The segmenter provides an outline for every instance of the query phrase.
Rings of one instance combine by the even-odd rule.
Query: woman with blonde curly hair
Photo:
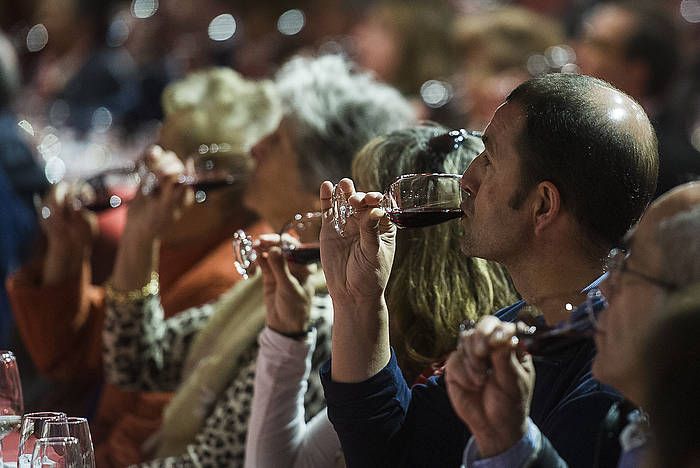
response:
[[[60,406],[60,402],[52,403],[50,409],[90,415],[94,411],[95,399],[99,395],[99,404],[92,428],[96,447],[98,466],[121,466],[141,460],[141,444],[160,424],[160,414],[171,395],[122,391],[109,384],[102,386],[101,335],[105,314],[105,288],[90,284],[91,228],[93,214],[83,210],[76,210],[62,188],[58,187],[46,202],[52,214],[42,222],[47,239],[47,249],[39,265],[28,265],[9,281],[9,290],[19,331],[32,359],[40,372],[56,383],[70,388],[77,406]],[[256,215],[242,205],[242,195],[251,166],[249,151],[252,144],[274,129],[279,122],[281,107],[271,83],[247,81],[230,69],[220,68],[197,72],[167,87],[162,97],[165,116],[159,144],[183,157],[214,158],[237,175],[235,184],[206,193],[206,201],[191,205],[180,222],[173,223],[159,241],[163,245],[157,252],[163,308],[167,317],[186,309],[213,300],[238,281],[240,277],[231,266],[232,251],[229,236],[241,227],[252,232],[265,232],[270,228],[257,221]]]

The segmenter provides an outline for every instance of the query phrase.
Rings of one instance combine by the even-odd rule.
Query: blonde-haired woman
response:
[[[229,236],[241,227],[254,233],[269,230],[242,203],[242,192],[251,167],[249,152],[251,145],[277,127],[281,113],[280,103],[270,82],[249,82],[230,69],[219,68],[194,73],[166,88],[162,98],[165,118],[161,131],[160,144],[182,157],[213,158],[240,176],[239,183],[207,193],[204,203],[191,204],[180,220],[169,226],[159,240],[160,288],[165,315],[171,316],[183,310],[215,299],[241,278],[231,266],[232,250]],[[75,211],[57,189],[47,202],[53,214],[43,222],[47,240],[47,250],[40,265],[26,267],[10,280],[9,290],[19,330],[35,364],[44,375],[72,389],[81,407],[60,407],[54,402],[52,408],[88,414],[102,384],[101,337],[105,313],[104,287],[91,285],[89,263],[91,252],[90,213]],[[159,426],[162,408],[170,399],[169,394],[127,393],[108,384],[103,387],[93,428],[99,466],[123,466],[141,460],[141,443]]]

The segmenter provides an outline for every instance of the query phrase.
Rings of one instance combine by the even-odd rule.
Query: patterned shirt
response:
[[[188,309],[166,320],[158,296],[151,296],[142,301],[123,304],[109,303],[104,329],[104,361],[106,378],[111,382],[125,388],[152,391],[174,391],[181,382],[183,369],[190,345],[198,332],[205,326],[216,308],[211,304]],[[211,409],[193,443],[188,445],[186,453],[180,456],[155,460],[139,465],[147,468],[218,466],[243,466],[248,419],[250,415],[258,345],[255,339],[250,348],[239,357],[238,370],[225,391],[211,402]],[[311,418],[324,407],[323,393],[317,369],[330,355],[330,321],[320,317],[314,324],[317,330],[317,344],[312,361],[313,369],[305,399],[306,417]],[[313,307],[323,309],[331,307],[328,296],[314,298]],[[311,313],[327,317],[328,313]]]

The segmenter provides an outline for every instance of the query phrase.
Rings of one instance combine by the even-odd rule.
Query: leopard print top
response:
[[[109,304],[104,329],[104,363],[107,380],[124,388],[149,391],[174,391],[180,382],[185,359],[190,345],[197,332],[202,329],[215,309],[210,304],[186,310],[166,320],[158,296],[152,296],[141,302],[120,305]],[[250,416],[258,345],[255,339],[253,345],[239,357],[239,370],[221,396],[210,405],[211,410],[194,442],[188,446],[185,455],[154,460],[138,465],[143,468],[208,467],[234,467],[243,466],[248,420]],[[305,398],[306,417],[310,419],[326,405],[317,369],[330,357],[330,322],[322,318],[313,323],[317,329],[317,344],[312,360],[313,368]],[[327,308],[331,302],[326,297],[322,300],[313,300],[314,308]]]

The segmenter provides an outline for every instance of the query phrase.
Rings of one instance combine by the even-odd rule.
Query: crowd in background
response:
[[[315,327],[311,350],[286,346],[268,333],[261,280],[242,281],[233,266],[230,237],[239,228],[255,235],[278,231],[292,215],[315,207],[319,183],[352,175],[364,190],[382,190],[402,172],[463,172],[483,147],[469,148],[430,167],[409,151],[388,163],[390,149],[421,147],[437,132],[449,128],[484,129],[501,103],[524,81],[552,73],[589,75],[608,82],[637,101],[652,123],[658,142],[658,181],[649,200],[700,177],[700,1],[492,0],[282,0],[268,1],[198,0],[4,0],[0,5],[0,241],[3,284],[0,297],[0,346],[19,355],[27,410],[62,410],[91,419],[99,466],[121,466],[154,460],[152,467],[178,463],[242,464],[254,381],[257,389],[256,357],[274,349],[314,364],[306,396],[307,421],[324,406],[318,370],[330,354],[330,304],[311,304]],[[399,231],[394,269],[387,291],[388,307],[411,311],[391,318],[391,342],[406,382],[421,382],[449,354],[457,338],[456,325],[512,303],[518,294],[502,266],[477,258],[433,265],[424,258],[402,263],[422,248],[439,255],[457,249],[459,233],[445,229],[419,241]],[[247,180],[189,205],[184,193],[156,203],[140,200],[111,209],[95,214],[70,206],[66,185],[104,170],[148,158],[164,181],[182,169],[179,158],[216,152]],[[688,338],[674,326],[697,330],[697,305],[679,302],[651,340],[664,341],[663,329],[677,344]],[[686,352],[681,344],[659,355],[647,350],[649,362],[658,360],[650,392],[675,394],[665,364]],[[135,306],[119,294],[156,284],[156,299]],[[178,413],[193,400],[208,398],[194,422]],[[471,277],[468,290],[439,275],[440,270]],[[144,318],[140,338],[119,317]],[[404,294],[403,281],[428,298],[421,301]],[[660,454],[678,453],[670,439],[660,441]],[[327,291],[325,280],[314,281],[315,300]],[[664,415],[671,411],[656,398],[650,409]],[[196,392],[203,381],[215,388],[207,398]],[[238,423],[241,429],[219,439],[219,432]],[[426,121],[432,123],[413,134],[404,129]],[[660,416],[659,425],[670,431],[673,424]],[[262,265],[263,273],[278,273],[274,265]],[[224,329],[234,346],[224,345]],[[646,199],[642,189],[629,196]],[[440,246],[435,238],[455,239]],[[233,308],[246,314],[226,315]],[[698,381],[687,381],[688,393]],[[145,150],[156,142],[164,148]]]

